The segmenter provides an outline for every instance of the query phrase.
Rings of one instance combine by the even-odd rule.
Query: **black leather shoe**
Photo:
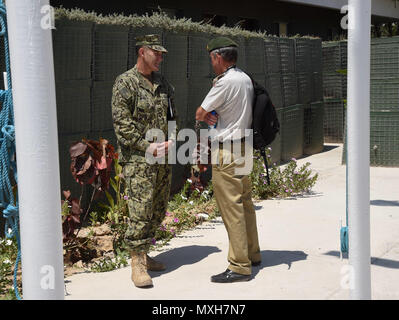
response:
[[[262,261],[260,260],[261,261],[251,262],[252,267],[253,266],[260,266]]]
[[[212,276],[211,278],[211,282],[224,283],[240,282],[244,281],[248,281],[251,279],[251,275],[245,275],[237,273],[234,272],[228,269],[226,271],[220,274]]]

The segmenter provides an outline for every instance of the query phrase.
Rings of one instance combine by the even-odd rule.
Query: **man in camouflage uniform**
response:
[[[177,121],[176,109],[173,102],[174,89],[158,71],[164,54],[168,51],[162,46],[158,35],[148,35],[136,38],[137,64],[131,69],[117,77],[113,88],[112,105],[112,112],[120,162],[123,167],[123,174],[125,179],[130,219],[126,233],[125,238],[131,252],[132,280],[137,287],[145,287],[152,286],[152,280],[147,271],[160,271],[165,269],[163,264],[152,259],[147,254],[156,230],[160,225],[164,218],[168,203],[171,181],[171,167],[167,161],[167,156],[175,142],[177,128],[167,141],[151,140],[146,140],[146,132],[151,129],[160,129],[167,138],[168,136],[168,120]],[[164,157],[163,164],[157,163],[151,164],[145,159],[149,155],[157,159]]]

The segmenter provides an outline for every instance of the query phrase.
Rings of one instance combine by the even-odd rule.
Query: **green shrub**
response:
[[[266,171],[264,161],[259,152],[254,152],[254,161],[253,170],[250,176],[253,189],[253,197],[257,199],[282,198],[295,196],[306,193],[310,193],[312,188],[315,184],[318,177],[317,173],[312,176],[312,170],[309,168],[310,164],[309,162],[299,168],[296,159],[292,159],[288,164],[283,167],[276,166],[275,164],[270,163],[270,156],[271,148],[268,148],[266,153],[269,169],[270,185],[267,184]]]
[[[9,239],[0,239],[0,300],[15,300],[16,298],[13,285],[13,281],[14,267],[17,256],[18,251],[16,237]],[[21,284],[18,280],[18,288],[20,291]]]

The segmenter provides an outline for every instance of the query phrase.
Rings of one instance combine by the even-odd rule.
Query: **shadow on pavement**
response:
[[[369,202],[371,205],[380,206],[399,206],[399,201],[395,201],[381,200],[373,200]]]
[[[156,260],[161,262],[165,264],[167,268],[165,271],[159,272],[148,272],[152,278],[171,272],[177,269],[184,265],[188,265],[196,263],[200,261],[208,256],[213,253],[222,251],[217,247],[213,246],[207,246],[191,245],[188,246],[177,248],[161,253],[154,257]]]
[[[319,154],[323,153],[328,152],[341,146],[338,144],[336,145],[325,145],[323,146],[323,150],[315,154]],[[316,155],[314,154],[304,154],[299,157],[295,159],[300,160],[305,159],[307,158]],[[286,161],[282,161],[282,159],[280,165],[282,165],[286,164],[290,162],[290,160]]]
[[[399,269],[399,261],[374,257],[371,257],[371,264],[374,265],[382,267],[390,268],[395,269]],[[340,252],[338,251],[330,251],[326,253],[323,253],[326,255],[340,257]],[[348,254],[344,254],[342,258],[346,259],[348,258]]]
[[[264,268],[275,266],[282,264],[287,264],[289,270],[291,267],[292,263],[297,261],[306,260],[308,255],[302,251],[282,251],[264,250],[261,251],[262,263],[260,267],[252,267],[252,273],[254,278],[260,270]]]

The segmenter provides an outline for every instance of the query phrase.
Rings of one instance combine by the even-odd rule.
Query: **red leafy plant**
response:
[[[85,184],[92,185],[96,190],[103,191],[108,189],[113,160],[118,158],[117,152],[115,154],[114,147],[105,139],[100,138],[99,141],[83,139],[79,142],[74,143],[70,148],[71,164],[71,172],[74,178],[79,184],[83,185]]]
[[[90,140],[83,138],[81,141],[75,142],[71,145],[69,151],[71,159],[71,163],[70,170],[74,179],[82,186],[81,196],[79,200],[75,198],[72,199],[69,191],[64,191],[64,196],[66,197],[66,201],[70,201],[71,210],[68,214],[62,213],[68,217],[65,223],[65,229],[63,223],[64,238],[72,239],[71,237],[76,239],[82,225],[86,218],[96,194],[99,194],[109,188],[113,160],[118,158],[118,154],[115,151],[113,146],[106,139]],[[82,220],[81,215],[82,211],[81,207],[81,202],[85,185],[91,185],[93,188],[92,196]],[[74,231],[79,227],[77,232],[74,236]]]
[[[63,241],[65,242],[74,238],[74,233],[77,228],[80,224],[80,217],[82,210],[80,207],[80,201],[76,198],[71,198],[71,193],[68,189],[68,191],[63,191],[64,198],[66,199],[61,201],[62,207],[62,219]]]

